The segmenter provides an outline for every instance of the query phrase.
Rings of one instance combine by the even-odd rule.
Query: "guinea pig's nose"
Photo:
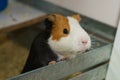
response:
[[[87,40],[82,40],[82,44],[85,46],[88,42]]]

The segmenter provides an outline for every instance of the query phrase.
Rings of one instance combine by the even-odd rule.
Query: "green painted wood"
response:
[[[66,61],[62,61],[55,64],[56,65],[51,65],[41,68],[35,70],[24,74],[22,74],[13,78],[9,79],[10,80],[57,80],[65,77],[69,75],[70,74],[80,71],[85,70],[92,67],[93,66],[94,66],[109,60],[111,51],[112,45],[108,45],[106,46],[92,50],[83,54],[78,55],[76,58]]]
[[[107,71],[108,66],[108,62],[107,64],[105,64],[96,68],[82,74],[80,74],[80,75],[70,79],[68,80],[101,80],[105,79]]]
[[[97,35],[101,36],[105,38],[113,41],[114,39],[115,34],[116,32],[116,28],[111,27],[113,26],[107,25],[98,21],[92,19],[80,14],[82,18],[81,25],[87,30],[95,34],[99,34]],[[50,14],[53,13],[58,13],[68,16],[68,15],[79,14],[79,13],[66,9],[51,3],[43,0],[19,0],[17,1],[21,1],[21,2],[32,6],[40,10]]]

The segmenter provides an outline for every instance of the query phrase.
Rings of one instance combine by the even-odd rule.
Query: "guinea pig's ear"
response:
[[[52,26],[53,23],[52,23],[47,17],[44,22],[46,27],[45,29],[50,30],[51,30]]]
[[[74,18],[79,22],[81,21],[81,18],[79,14],[75,15],[70,16]]]
[[[56,15],[52,14],[53,15],[47,15],[49,16],[45,19],[44,23],[45,22],[46,29],[51,29],[52,28],[52,24],[53,24],[56,18]]]
[[[51,14],[53,15],[49,15],[47,18],[49,21],[54,22],[56,20],[57,14]]]

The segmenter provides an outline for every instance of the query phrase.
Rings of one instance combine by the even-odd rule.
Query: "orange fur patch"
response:
[[[57,41],[61,39],[63,37],[68,37],[66,36],[70,34],[64,34],[63,31],[65,29],[69,30],[67,31],[70,32],[70,27],[68,21],[69,20],[65,17],[61,15],[57,14],[53,14],[53,15],[48,16],[48,19],[53,22],[51,34],[52,36],[52,40],[56,40]]]
[[[70,16],[74,18],[79,22],[81,21],[81,18],[79,14],[75,15]]]

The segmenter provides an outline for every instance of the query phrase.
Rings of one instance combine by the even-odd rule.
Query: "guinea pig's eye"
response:
[[[64,27],[63,32],[64,34],[68,34],[70,32],[65,28]]]

